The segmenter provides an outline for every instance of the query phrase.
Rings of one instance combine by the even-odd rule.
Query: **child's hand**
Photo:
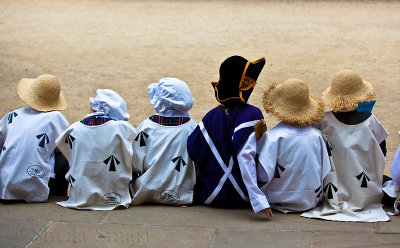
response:
[[[272,211],[271,208],[267,208],[263,210],[257,213],[262,215],[264,213],[268,216],[266,217],[271,217],[269,218],[273,217]]]

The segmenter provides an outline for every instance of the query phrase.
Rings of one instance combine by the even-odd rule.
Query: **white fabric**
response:
[[[230,159],[229,166],[226,166],[218,151],[204,126],[203,122],[199,122],[199,127],[214,156],[218,162],[221,168],[224,172],[224,176],[221,179],[215,190],[213,192],[205,202],[207,204],[211,203],[211,202],[218,194],[228,177],[237,192],[241,197],[242,199],[247,201],[248,199],[243,192],[239,186],[235,179],[231,173],[233,166],[233,158],[231,157]]]
[[[271,207],[285,213],[296,211],[305,211],[315,207],[319,202],[322,197],[322,190],[323,180],[330,170],[330,163],[324,140],[320,131],[311,127],[300,127],[287,125],[282,122],[278,125],[264,133],[259,140],[259,150],[258,148],[260,166],[265,170],[265,173],[259,173],[258,180],[264,184],[261,189],[266,195]],[[274,176],[277,171],[280,177]]]
[[[234,133],[236,133],[238,130],[249,127],[253,127],[260,121],[258,120],[254,120],[256,121],[251,121],[243,123],[238,126],[234,129]]]
[[[382,189],[386,194],[392,198],[396,198],[394,205],[394,213],[390,212],[387,213],[390,215],[399,215],[399,211],[398,206],[399,208],[400,192],[400,188],[398,187],[397,186],[393,180],[388,180],[383,184]]]
[[[69,162],[70,168],[65,178],[71,182],[69,198],[67,201],[56,203],[62,206],[72,208],[98,210],[112,210],[119,206],[129,207],[131,199],[129,192],[129,183],[132,178],[132,142],[136,133],[134,127],[125,121],[117,121],[111,120],[102,125],[92,126],[87,126],[79,122],[72,124],[56,141],[58,147]]]
[[[114,91],[109,89],[98,89],[96,92],[96,98],[89,98],[89,104],[91,105],[92,109],[99,113],[105,114],[115,120],[128,120],[130,116],[127,112],[127,105],[123,98],[118,94]]]
[[[382,190],[386,192],[386,194],[393,198],[397,198],[395,203],[394,206],[395,213],[387,213],[393,215],[397,215],[399,214],[398,205],[399,207],[400,193],[400,146],[399,146],[397,151],[392,162],[390,169],[391,175],[393,180],[386,181],[383,185]],[[400,138],[400,131],[398,132],[399,136],[399,140]]]
[[[130,187],[133,197],[131,205],[137,205],[149,202],[163,204],[180,205],[191,204],[193,200],[193,190],[195,182],[195,167],[193,162],[189,157],[187,151],[187,138],[197,125],[195,121],[191,120],[184,124],[176,126],[166,126],[158,124],[146,118],[137,128],[137,135],[133,144],[134,149],[133,160],[133,172],[140,176],[132,182]]]
[[[390,169],[391,175],[395,184],[397,188],[400,188],[400,146],[399,146],[395,155],[392,162]],[[400,138],[400,130],[399,132],[399,140]]]
[[[249,137],[241,149],[238,153],[237,158],[242,178],[248,192],[250,202],[255,213],[270,207],[269,203],[266,196],[260,189],[257,184],[257,168],[255,163],[255,159],[257,147],[257,142],[255,132],[253,132]],[[257,121],[253,126],[258,122]]]
[[[173,117],[177,116],[184,117],[190,117],[188,112],[191,108],[193,104],[193,99],[191,95],[190,91],[186,83],[176,78],[167,77],[160,79],[157,83],[153,83],[148,86],[148,95],[151,100],[152,105],[160,116]]]
[[[312,218],[319,218],[328,220],[370,222],[385,221],[389,220],[380,203],[383,195],[382,190],[382,177],[385,165],[385,158],[381,150],[379,144],[389,135],[373,114],[368,119],[361,123],[356,125],[346,125],[337,120],[331,112],[327,112],[321,121],[319,126],[331,150],[331,170],[324,181],[324,187],[325,193],[323,199],[323,204],[315,209],[305,213],[301,216]],[[331,187],[331,199],[328,200],[327,193]]]
[[[5,136],[4,138],[2,132],[3,127],[1,121],[0,123],[0,148],[4,147],[3,146]],[[2,149],[0,149],[0,156],[2,152]]]
[[[1,139],[4,143],[1,150],[0,161],[0,198],[12,200],[24,200],[28,202],[43,202],[47,200],[49,192],[48,181],[54,170],[54,150],[56,146],[55,141],[58,136],[67,128],[68,123],[65,117],[59,111],[43,112],[39,112],[29,107],[18,109],[3,117],[0,122],[2,135]]]

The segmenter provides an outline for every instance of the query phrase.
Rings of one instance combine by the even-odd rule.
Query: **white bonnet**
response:
[[[96,98],[89,98],[89,104],[91,105],[92,109],[99,113],[103,113],[107,115],[111,118],[115,120],[123,120],[127,121],[130,117],[127,111],[127,105],[123,98],[118,94],[114,91],[109,89],[98,89],[96,92]]]
[[[163,116],[172,117],[190,117],[188,112],[191,108],[193,104],[193,99],[191,95],[190,91],[186,83],[176,78],[167,77],[160,79],[157,83],[153,83],[148,86],[148,94],[152,105],[155,109],[159,115]]]

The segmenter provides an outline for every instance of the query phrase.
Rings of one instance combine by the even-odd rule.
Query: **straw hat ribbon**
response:
[[[309,94],[309,88],[302,80],[296,79],[289,79],[280,83],[275,83],[270,86],[268,90],[265,91],[262,99],[263,105],[266,111],[280,120],[290,124],[306,125],[312,123],[310,122],[320,120],[324,114],[324,106],[322,101]]]
[[[326,89],[322,94],[322,98],[325,104],[329,105],[335,112],[343,110],[356,110],[360,102],[366,101],[370,101],[374,99],[376,95],[371,84],[371,83],[362,80],[360,76],[356,73],[350,70],[341,70],[335,74],[331,82],[331,86]]]
[[[27,78],[21,79],[18,85],[17,91],[20,98],[27,104],[34,109],[44,112],[48,111],[59,110],[65,110],[67,106],[64,95],[61,91],[61,87],[58,79],[54,76],[48,74],[44,74],[35,79]]]

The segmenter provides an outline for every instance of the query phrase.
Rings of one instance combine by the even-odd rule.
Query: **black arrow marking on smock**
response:
[[[181,156],[177,156],[179,157],[175,157],[172,161],[174,164],[177,160],[177,166],[176,164],[175,168],[179,173],[180,171],[180,165],[182,164],[183,167],[184,165],[185,167],[186,163]]]
[[[325,186],[323,191],[326,193],[327,191],[327,198],[329,199],[333,199],[333,195],[332,190],[333,188],[334,192],[337,192],[338,190],[336,186],[330,182]]]
[[[329,156],[332,156],[332,148],[327,141],[326,145],[327,151]]]
[[[280,178],[280,173],[279,171],[283,172],[284,170],[285,172],[285,168],[277,163],[275,168],[275,172],[274,177],[276,178]]]
[[[71,150],[73,147],[73,143],[75,139],[72,135],[68,134],[65,140],[65,144],[66,142],[70,147]]]
[[[73,177],[71,176],[73,175],[69,175],[68,180],[71,185],[75,182],[75,178]]]
[[[107,165],[110,161],[110,164],[109,171],[116,171],[116,169],[115,165],[121,164],[120,163],[117,158],[113,155],[111,155],[111,156],[107,158],[107,159],[102,162]]]
[[[255,158],[256,169],[258,172],[258,167],[260,166],[259,161],[259,155],[260,154],[256,153]],[[257,178],[257,184],[259,188],[263,187],[266,183],[263,182],[258,180]]]
[[[316,190],[315,188],[315,193],[317,194],[316,197],[319,198],[322,192],[321,187],[320,185]]]
[[[356,177],[358,180],[362,180],[361,187],[367,188],[368,181],[370,181],[370,179],[366,174],[364,171],[363,172],[356,176]]]
[[[146,140],[149,136],[148,134],[143,131],[142,131],[135,137],[135,141],[138,141],[140,138],[140,147],[145,146],[146,146],[145,138]]]
[[[9,114],[8,117],[8,124],[11,124],[13,120],[13,118],[18,116],[19,115],[15,112],[13,112]]]
[[[48,144],[49,143],[49,139],[46,133],[45,133],[35,136],[38,137],[36,138],[40,140],[39,146],[43,148],[44,148],[45,144]]]

